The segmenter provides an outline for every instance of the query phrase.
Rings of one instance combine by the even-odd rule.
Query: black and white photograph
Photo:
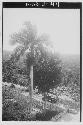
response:
[[[3,2],[2,9],[2,121],[50,121],[54,123],[59,122],[81,122],[82,102],[82,81],[81,77],[82,71],[81,73],[82,63],[82,26],[82,2],[75,3],[71,3],[47,2],[18,2],[11,3],[9,2]]]

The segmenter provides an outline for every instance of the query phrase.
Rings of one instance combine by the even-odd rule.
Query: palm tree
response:
[[[10,41],[12,45],[16,44],[18,45],[15,50],[13,54],[11,56],[10,62],[12,63],[16,63],[20,58],[20,56],[25,55],[27,52],[28,57],[26,56],[29,60],[30,68],[30,79],[31,83],[30,88],[30,108],[29,110],[31,114],[32,109],[32,105],[33,89],[33,68],[34,64],[38,62],[38,60],[41,56],[43,51],[43,45],[44,41],[46,44],[48,40],[48,36],[44,35],[43,35],[39,37],[37,35],[37,31],[35,26],[34,26],[29,22],[25,22],[24,25],[25,25],[24,30],[23,28],[20,32],[16,33],[15,32],[12,36],[11,34],[11,39]]]

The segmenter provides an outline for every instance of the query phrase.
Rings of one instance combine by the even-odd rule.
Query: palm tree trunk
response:
[[[46,108],[46,93],[45,91],[44,96],[45,100],[44,105],[44,111]]]
[[[33,91],[33,65],[31,65],[30,70],[30,78],[31,82],[30,89],[30,114],[32,110],[32,103]]]

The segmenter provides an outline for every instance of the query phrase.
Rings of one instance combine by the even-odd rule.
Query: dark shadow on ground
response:
[[[36,120],[41,121],[50,121],[52,118],[53,117],[59,114],[59,112],[57,111],[53,111],[47,110],[42,113],[37,113],[36,116]]]

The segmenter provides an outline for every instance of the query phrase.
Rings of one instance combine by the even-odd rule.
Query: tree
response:
[[[31,80],[30,89],[30,113],[32,109],[32,105],[33,87],[33,76],[34,78],[34,85],[37,86],[38,86],[39,90],[40,91],[45,94],[43,95],[46,96],[46,92],[48,92],[50,88],[54,87],[55,85],[60,83],[61,81],[61,70],[60,61],[57,56],[51,52],[48,51],[49,39],[49,38],[46,34],[38,37],[37,34],[36,28],[29,22],[26,22],[25,25],[24,29],[17,33],[15,33],[11,36],[11,40],[10,41],[12,45],[17,44],[18,44],[14,52],[11,56],[10,60],[10,64],[15,64],[16,67],[16,61],[17,63],[21,56],[25,56],[25,60],[27,68],[28,70],[30,66],[30,82]],[[33,70],[34,72],[34,77],[33,74]]]
[[[30,113],[32,109],[32,104],[33,88],[33,68],[34,64],[36,64],[41,56],[41,54],[43,51],[43,44],[45,41],[45,45],[48,40],[48,37],[44,35],[40,37],[37,36],[37,32],[35,26],[33,26],[30,22],[26,22],[25,25],[24,29],[23,29],[19,32],[17,33],[15,33],[11,36],[11,40],[10,41],[12,45],[17,44],[18,44],[18,45],[15,50],[13,54],[11,55],[10,62],[12,64],[16,63],[20,58],[22,56],[26,55],[26,64],[28,69],[30,66],[30,78],[31,82],[30,89]]]
[[[41,57],[39,61],[34,68],[34,86],[37,86],[40,93],[41,91],[44,95],[45,101],[44,108],[45,110],[46,104],[46,96],[49,91],[49,90],[54,88],[59,84],[61,83],[62,79],[62,73],[61,69],[62,70],[61,66],[61,62],[60,60],[55,54],[51,53],[46,53],[45,55],[45,51],[44,53]]]

